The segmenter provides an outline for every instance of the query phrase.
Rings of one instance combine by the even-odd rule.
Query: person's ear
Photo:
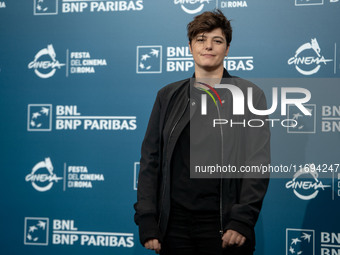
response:
[[[229,51],[230,45],[229,45],[226,50],[225,55],[226,57],[228,55]]]
[[[190,41],[188,42],[190,53],[192,54],[191,42]]]

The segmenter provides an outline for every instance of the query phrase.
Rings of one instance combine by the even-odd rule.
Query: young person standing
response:
[[[253,254],[255,243],[254,229],[268,185],[268,175],[263,178],[190,178],[190,150],[201,151],[203,158],[215,160],[226,157],[224,161],[236,166],[270,164],[270,133],[268,125],[258,128],[224,128],[220,133],[216,131],[206,117],[201,115],[199,104],[201,94],[205,91],[222,91],[212,88],[224,79],[234,79],[234,83],[246,94],[247,87],[253,88],[253,102],[257,109],[267,109],[264,94],[258,87],[247,81],[230,76],[223,64],[224,58],[228,55],[232,34],[231,22],[218,10],[211,12],[205,12],[197,16],[187,25],[189,45],[195,64],[194,83],[188,79],[169,84],[159,91],[152,111],[142,147],[138,185],[135,221],[139,226],[140,240],[143,246],[158,253],[179,255],[200,254]],[[219,93],[224,103],[220,110],[225,112],[232,108],[232,102],[226,93]],[[215,153],[208,149],[206,145],[221,148],[221,153]],[[190,125],[200,125],[193,137]],[[251,113],[246,110],[244,118],[251,118]],[[207,105],[210,112],[214,104]]]

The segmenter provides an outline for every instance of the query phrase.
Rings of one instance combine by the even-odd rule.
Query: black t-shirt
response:
[[[190,121],[184,128],[177,141],[174,150],[171,161],[171,199],[172,207],[177,207],[195,212],[218,212],[219,209],[220,179],[212,178],[190,178],[190,167],[195,167],[196,164],[202,163],[201,166],[212,164],[216,165],[220,160],[221,155],[217,151],[216,147],[210,148],[212,146],[220,146],[221,138],[218,129],[213,127],[212,122],[214,118],[218,118],[218,115],[216,106],[211,98],[207,100],[207,115],[201,115],[201,94],[207,93],[194,87],[191,92],[192,101],[186,111],[192,111],[194,106],[196,109]],[[184,121],[189,114],[185,113],[180,121]],[[193,159],[190,166],[190,158]],[[194,162],[193,158],[199,159]]]

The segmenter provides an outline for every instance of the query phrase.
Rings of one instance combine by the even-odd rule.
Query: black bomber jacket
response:
[[[140,170],[138,179],[137,200],[134,206],[135,210],[135,221],[139,228],[140,241],[143,245],[147,240],[155,238],[162,242],[166,229],[170,211],[170,164],[173,151],[180,132],[174,132],[180,119],[189,105],[194,105],[189,97],[190,79],[186,79],[165,86],[158,92],[149,121],[141,151]],[[240,178],[221,178],[220,211],[221,233],[229,229],[235,230],[243,235],[250,241],[251,245],[255,248],[255,238],[254,229],[269,182],[269,174],[263,174],[257,178],[245,174]],[[240,166],[265,165],[270,164],[270,133],[268,121],[264,121],[264,126],[255,128],[247,126],[223,127],[223,153],[225,157],[224,163],[236,166],[239,170]],[[225,118],[240,122],[251,119],[266,119],[268,116],[258,116],[250,112],[246,106],[247,98],[247,88],[251,87],[253,91],[253,106],[259,110],[267,109],[265,96],[262,90],[250,82],[236,77],[231,77],[225,69],[224,72],[222,82],[231,83],[241,89],[245,97],[245,116],[236,116],[232,114],[232,93],[226,93],[223,108]]]

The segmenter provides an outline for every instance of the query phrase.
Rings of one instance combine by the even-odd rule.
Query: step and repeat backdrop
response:
[[[188,46],[185,26],[198,14],[218,7],[232,21],[233,37],[229,54],[224,63],[230,73],[253,81],[265,91],[269,107],[276,97],[279,102],[271,116],[272,146],[272,164],[277,171],[285,174],[271,180],[260,217],[256,227],[257,244],[255,254],[279,254],[340,255],[340,168],[340,104],[339,100],[340,90],[340,0],[281,0],[277,1],[255,0],[236,1],[224,0],[0,0],[0,142],[1,146],[0,163],[1,171],[0,250],[4,254],[154,254],[140,246],[138,229],[133,220],[141,144],[157,91],[168,83],[193,76],[194,64]],[[282,88],[299,87],[310,91],[311,99],[304,105],[310,114],[302,114],[296,105],[281,105]],[[286,124],[293,120],[298,123],[293,127]],[[277,88],[278,94],[273,93],[273,87]],[[313,172],[303,170],[315,168]],[[307,96],[298,92],[299,97]]]

